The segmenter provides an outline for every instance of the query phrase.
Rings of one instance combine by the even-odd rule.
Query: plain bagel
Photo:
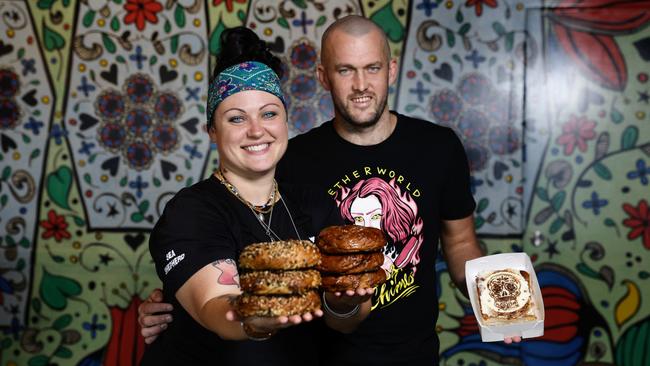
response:
[[[316,244],[322,252],[330,254],[342,254],[362,252],[372,252],[382,250],[386,243],[385,237],[383,233],[380,229],[355,225],[346,225],[342,226],[331,226],[322,230],[319,234]]]
[[[381,268],[375,271],[356,274],[350,274],[335,276],[323,276],[321,288],[326,291],[331,292],[336,292],[345,291],[349,289],[364,288],[372,288],[386,282],[386,272]]]
[[[319,270],[327,274],[349,274],[366,272],[375,270],[383,264],[384,260],[384,254],[381,252],[373,252],[371,253],[356,253],[337,255],[321,254],[321,264],[316,267]]]

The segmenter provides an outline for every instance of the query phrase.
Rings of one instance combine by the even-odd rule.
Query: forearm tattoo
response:
[[[216,261],[212,263],[212,266],[221,271],[217,283],[221,285],[234,285],[239,287],[239,277],[236,264],[233,259],[222,259]]]

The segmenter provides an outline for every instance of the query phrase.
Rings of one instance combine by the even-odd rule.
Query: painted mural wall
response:
[[[536,267],[546,306],[546,335],[515,345],[481,342],[467,302],[451,286],[444,262],[435,263],[441,284],[438,331],[445,365],[650,365],[650,305],[643,299],[650,294],[650,82],[650,5],[646,1],[582,0],[541,1],[493,0],[338,1],[312,0],[270,1],[260,0],[0,0],[0,329],[0,365],[135,365],[145,348],[137,326],[137,307],[159,283],[147,247],[148,233],[173,193],[210,175],[219,159],[202,126],[207,82],[222,30],[243,24],[255,30],[288,65],[282,85],[289,98],[290,135],[300,134],[333,116],[332,100],[314,78],[321,34],[333,20],[348,14],[360,14],[374,20],[388,35],[393,55],[399,59],[401,75],[389,92],[392,109],[453,128],[463,142],[470,161],[477,231],[488,253],[526,251]],[[440,157],[422,156],[422,164]]]

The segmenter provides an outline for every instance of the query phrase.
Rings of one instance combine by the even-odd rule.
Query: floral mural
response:
[[[147,247],[148,233],[174,192],[210,175],[219,159],[204,129],[206,87],[222,30],[244,24],[257,32],[286,64],[282,84],[287,100],[291,136],[303,133],[334,116],[332,98],[319,84],[315,74],[323,31],[335,20],[349,14],[360,14],[376,22],[387,34],[392,55],[399,59],[399,81],[388,90],[391,109],[452,128],[464,144],[470,165],[472,190],[477,202],[475,221],[481,243],[488,253],[526,251],[535,265],[546,308],[545,336],[511,345],[481,342],[471,306],[451,285],[445,262],[436,263],[440,317],[437,325],[443,365],[640,366],[650,364],[650,306],[645,298],[650,295],[650,213],[648,187],[650,180],[650,4],[641,0],[551,0],[278,1],[256,0],[128,0],[48,1],[0,0],[0,329],[0,365],[137,365],[145,347],[137,325],[137,307],[159,283]],[[439,157],[422,156],[422,164]]]

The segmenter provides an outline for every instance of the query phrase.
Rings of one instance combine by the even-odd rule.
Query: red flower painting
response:
[[[147,22],[154,24],[158,22],[157,12],[161,12],[163,8],[161,4],[154,0],[127,0],[127,3],[123,6],[127,13],[124,18],[124,24],[130,24],[135,23],[137,29],[140,31],[144,30]]]
[[[492,8],[496,8],[498,4],[497,5],[497,0],[468,0],[465,4],[466,7],[475,7],[475,12],[477,16],[481,16],[483,11],[483,4]]]
[[[650,250],[650,212],[647,201],[644,199],[640,201],[636,207],[626,203],[623,206],[623,210],[630,216],[622,222],[624,225],[631,229],[627,236],[628,239],[633,240],[639,237],[642,237],[642,242],[645,248]]]
[[[126,366],[139,365],[144,352],[145,346],[144,339],[140,332],[140,328],[137,321],[138,315],[138,307],[142,302],[139,296],[133,296],[127,307],[109,306],[112,326],[111,338],[109,340],[104,357],[102,365],[107,366]]]
[[[562,134],[557,138],[556,142],[559,144],[564,145],[564,155],[571,155],[576,147],[583,153],[587,151],[587,141],[590,140],[595,139],[596,135],[594,128],[596,126],[596,122],[588,120],[587,118],[583,116],[577,117],[572,115],[569,120],[562,127]]]
[[[40,226],[45,229],[41,236],[44,239],[48,239],[54,237],[57,242],[59,242],[63,239],[67,239],[71,238],[71,234],[67,230],[68,224],[66,221],[65,216],[59,215],[53,210],[49,210],[47,220],[41,221]]]
[[[571,60],[586,77],[606,88],[617,91],[623,91],[627,83],[627,69],[624,57],[615,40],[615,36],[631,34],[635,32],[647,23],[650,19],[650,14],[647,10],[647,0],[616,1],[608,0],[563,0],[554,9],[547,14],[556,38],[561,47]]]

